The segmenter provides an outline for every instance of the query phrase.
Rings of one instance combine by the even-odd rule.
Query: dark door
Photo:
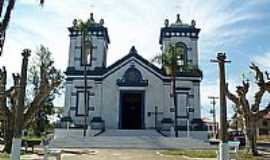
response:
[[[142,94],[138,93],[126,93],[122,94],[122,102],[121,107],[122,105],[121,111],[122,109],[121,118],[121,128],[124,129],[141,129],[142,127]]]

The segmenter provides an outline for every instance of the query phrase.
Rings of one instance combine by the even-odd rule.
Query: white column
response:
[[[101,106],[102,108],[101,104],[102,100],[101,91],[102,87],[101,86],[101,82],[96,82],[95,85],[96,86],[95,91],[95,116],[100,116],[101,118]]]
[[[172,106],[172,100],[170,96],[171,92],[171,87],[170,82],[169,84],[165,84],[164,87],[164,104],[163,102],[164,106],[164,114],[163,116],[168,118],[169,117],[173,117],[173,113],[169,111],[171,110],[170,109]]]
[[[193,65],[198,66],[198,44],[197,40],[195,40],[193,41],[192,50],[192,57]]]
[[[193,97],[194,105],[194,111],[195,109],[194,114],[194,118],[201,118],[200,98],[200,83],[198,82],[193,82],[194,92],[194,99]]]
[[[75,55],[74,57],[75,51],[76,41],[76,37],[70,37],[70,41],[69,52],[69,58],[68,65],[69,67],[73,67],[75,65],[74,61]]]
[[[71,99],[72,86],[72,82],[68,81],[66,83],[65,98],[64,114],[64,116],[67,116],[70,109]]]

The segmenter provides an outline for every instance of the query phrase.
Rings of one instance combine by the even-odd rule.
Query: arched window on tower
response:
[[[82,50],[81,63],[82,65],[86,65],[91,66],[92,58],[92,54],[93,46],[91,40],[92,42],[91,38],[91,35],[86,33],[85,32],[83,37],[82,35]]]
[[[182,42],[178,42],[174,45],[179,49],[177,50],[183,54],[179,54],[179,56],[177,58],[178,61],[177,62],[179,67],[181,68],[187,65],[187,57],[188,59],[187,54],[187,46]]]

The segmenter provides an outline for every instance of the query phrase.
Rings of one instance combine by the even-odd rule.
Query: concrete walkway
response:
[[[204,158],[206,159],[194,158],[190,158],[183,156],[175,156],[165,155],[161,154],[162,150],[151,150],[131,149],[86,149],[88,150],[82,149],[64,149],[63,154],[62,152],[61,159],[64,160],[214,160],[216,159]],[[21,156],[21,160],[43,160],[44,157],[40,155],[30,154],[32,155],[25,155]],[[75,152],[84,152],[84,154],[75,154]],[[55,158],[51,157],[48,159],[51,160]],[[65,153],[67,152],[74,152],[72,153]]]
[[[158,153],[161,151],[155,150],[148,150],[128,149],[95,149],[96,153],[91,155],[68,155],[66,154],[62,156],[63,160],[195,160],[193,159],[181,156],[168,156],[160,154]],[[201,159],[201,160],[205,160],[207,159]],[[196,159],[196,160],[200,160],[200,159]],[[211,160],[212,159],[208,159],[207,160]]]

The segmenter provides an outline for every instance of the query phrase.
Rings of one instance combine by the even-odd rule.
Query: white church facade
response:
[[[108,30],[104,25],[104,21],[95,22],[92,13],[89,22],[89,26],[86,31],[91,40],[91,50],[90,55],[86,55],[83,52],[82,34],[76,26],[76,21],[69,29],[70,35],[70,42],[68,66],[66,72],[66,80],[65,101],[64,116],[71,117],[75,126],[83,126],[86,122],[88,126],[93,118],[104,120],[105,128],[116,129],[140,129],[155,128],[163,120],[170,119],[174,122],[175,116],[172,93],[171,77],[167,75],[162,67],[158,67],[143,57],[144,51],[137,51],[133,45],[129,52],[122,58],[111,65],[107,66],[107,61],[108,47],[110,42]],[[177,106],[177,119],[179,127],[186,127],[187,123],[187,119],[194,124],[201,118],[200,105],[200,83],[202,79],[202,74],[198,64],[198,40],[200,29],[196,28],[195,20],[188,24],[182,23],[178,14],[176,22],[170,24],[167,19],[160,32],[159,44],[161,45],[161,52],[164,53],[170,44],[175,44],[184,47],[183,66],[188,66],[177,71],[176,82]],[[84,63],[87,56],[89,62],[85,67]],[[85,77],[88,83],[85,86]],[[84,120],[87,115],[87,121]],[[84,70],[86,66],[86,73]]]

